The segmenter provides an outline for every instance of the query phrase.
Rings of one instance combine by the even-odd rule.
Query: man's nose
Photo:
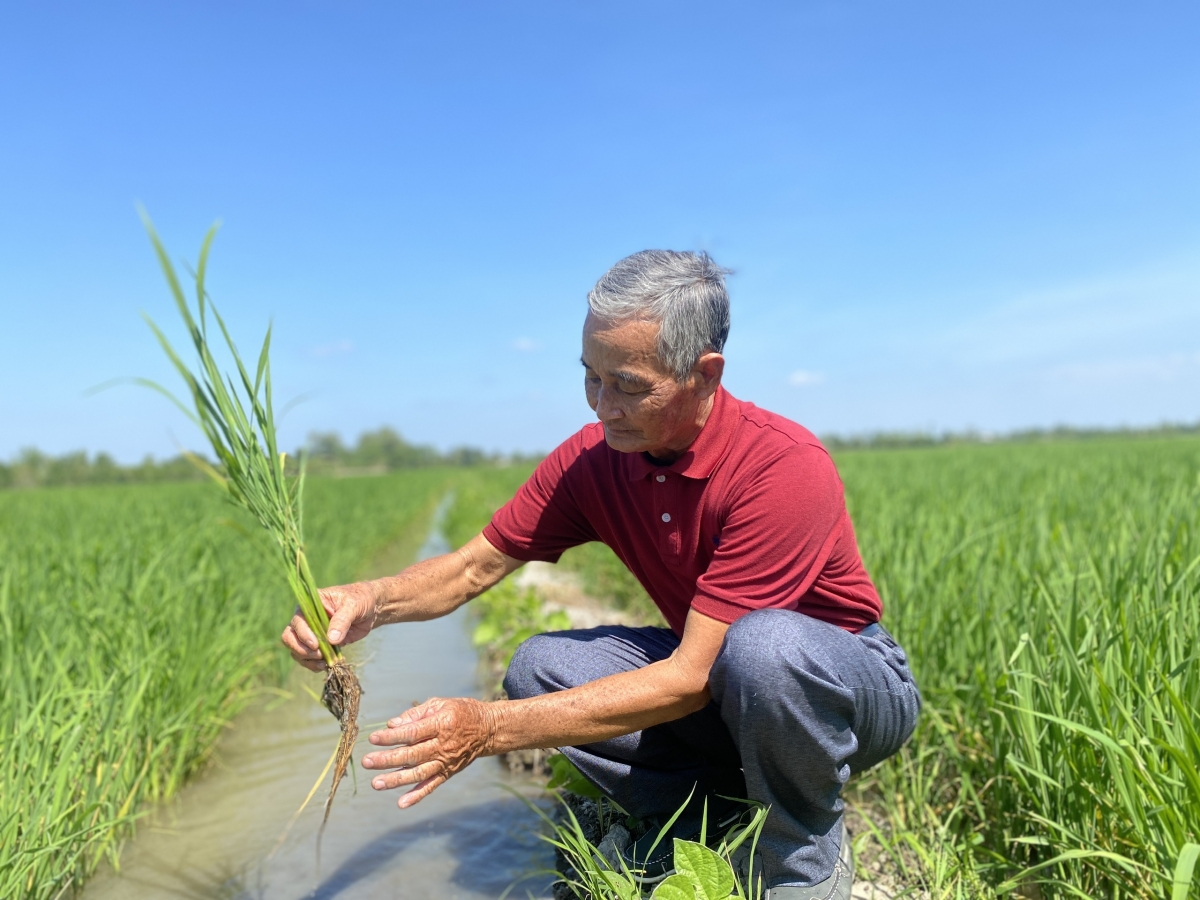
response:
[[[598,418],[601,422],[606,422],[623,417],[623,411],[615,401],[614,392],[616,388],[608,387],[602,385],[599,391],[595,410]]]

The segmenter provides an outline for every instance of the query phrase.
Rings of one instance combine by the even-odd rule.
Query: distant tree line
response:
[[[429,445],[411,444],[392,428],[385,427],[361,434],[354,448],[346,446],[336,432],[314,432],[309,435],[306,449],[308,470],[314,474],[352,475],[359,474],[375,474],[402,469],[438,466],[500,466],[535,462],[542,456],[536,455],[488,453],[478,448],[467,446],[456,447],[444,453]]]
[[[339,477],[375,475],[403,469],[442,466],[485,466],[530,465],[540,460],[540,455],[489,453],[467,445],[442,452],[431,446],[408,443],[397,431],[386,427],[361,434],[353,447],[347,446],[336,432],[313,432],[304,451],[309,474]],[[24,449],[9,463],[0,463],[0,489],[66,485],[140,483],[194,480],[205,477],[184,455],[159,462],[149,457],[135,465],[121,465],[105,452],[90,456],[81,450],[54,458],[35,449]],[[1200,436],[1200,423],[1189,425],[1168,424],[1148,429],[1094,429],[1066,427],[1024,430],[1001,434],[973,431],[935,434],[918,432],[879,432],[858,436],[825,435],[821,440],[832,450],[912,448],[998,442],[1035,442],[1144,437]],[[298,466],[299,452],[289,458],[291,466]]]
[[[411,444],[393,429],[387,427],[361,434],[354,447],[347,446],[336,432],[317,432],[310,435],[304,452],[310,474],[340,477],[381,474],[395,470],[439,466],[497,466],[532,463],[541,457],[532,455],[489,453],[474,447],[459,447],[443,453],[431,446]],[[148,483],[202,479],[204,475],[183,454],[160,462],[148,457],[136,465],[120,465],[106,452],[92,455],[79,451],[55,457],[33,449],[25,449],[9,462],[0,464],[0,489],[93,484]],[[292,465],[297,465],[300,451],[288,457]]]
[[[0,464],[0,489],[87,484],[144,483],[198,479],[204,476],[185,457],[179,456],[160,462],[148,457],[136,465],[120,465],[108,453],[99,453],[90,457],[84,450],[53,457],[32,448],[23,449],[12,461]]]
[[[1124,438],[1186,436],[1200,435],[1200,422],[1193,424],[1165,424],[1149,428],[1083,428],[1060,426],[1048,429],[1027,429],[1004,433],[995,433],[973,430],[961,432],[876,432],[853,436],[827,435],[820,439],[831,450],[917,448],[960,444],[1003,443],[1027,443]]]

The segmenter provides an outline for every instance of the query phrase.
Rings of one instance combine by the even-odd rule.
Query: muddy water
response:
[[[523,875],[550,868],[553,856],[536,836],[538,820],[530,810],[501,786],[507,777],[495,759],[479,760],[409,811],[397,809],[395,794],[371,791],[366,772],[359,767],[357,792],[349,774],[339,790],[317,857],[317,840],[325,784],[285,835],[289,822],[329,758],[337,739],[336,721],[304,692],[304,685],[319,692],[320,678],[304,675],[288,686],[292,697],[259,704],[241,715],[218,748],[213,767],[172,801],[142,820],[136,837],[123,850],[119,873],[104,867],[84,890],[86,900],[135,900],[178,897],[229,900],[304,898],[359,900],[390,898],[477,900],[496,898]],[[364,694],[360,722],[369,727],[430,696],[477,696],[476,657],[468,638],[464,610],[442,620],[383,628],[364,641],[358,659]],[[545,875],[518,882],[512,897],[549,896]],[[421,554],[423,558],[447,550],[436,525]],[[536,797],[530,786],[508,785]],[[358,757],[368,744],[360,738]]]

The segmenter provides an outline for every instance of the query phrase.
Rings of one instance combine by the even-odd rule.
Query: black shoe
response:
[[[705,815],[703,802],[697,806],[693,804],[677,819],[667,833],[658,841],[661,825],[655,825],[644,835],[621,851],[621,860],[635,881],[641,885],[654,885],[675,873],[673,861],[674,839],[699,842],[701,834],[701,825]],[[710,846],[716,846],[748,809],[746,804],[711,796],[708,801],[706,840]]]
[[[764,900],[851,900],[852,896],[854,869],[853,853],[849,835],[843,818],[841,829],[841,845],[839,855],[832,874],[821,883],[811,886],[783,885],[771,888],[766,892]]]

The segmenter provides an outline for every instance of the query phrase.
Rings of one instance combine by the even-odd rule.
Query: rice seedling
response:
[[[323,704],[339,722],[341,732],[325,809],[326,821],[340,783],[349,765],[357,735],[361,688],[353,669],[339,648],[329,643],[327,632],[329,620],[306,556],[303,532],[304,466],[295,478],[289,476],[277,441],[269,356],[271,329],[267,330],[252,379],[223,320],[207,296],[205,283],[208,255],[216,229],[210,229],[203,242],[194,274],[196,313],[192,311],[175,270],[148,216],[142,218],[179,312],[187,328],[199,364],[195,373],[178,355],[162,331],[147,317],[156,339],[189,389],[191,408],[156,383],[143,382],[167,396],[202,430],[218,460],[219,471],[197,458],[197,463],[227,494],[230,499],[253,516],[277,544],[282,569],[306,622],[316,635],[328,671],[321,696]],[[239,381],[221,371],[209,344],[208,313],[218,324],[226,348],[236,367]]]

